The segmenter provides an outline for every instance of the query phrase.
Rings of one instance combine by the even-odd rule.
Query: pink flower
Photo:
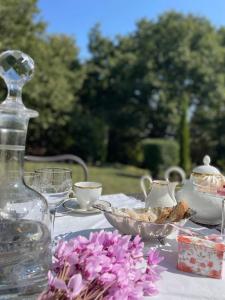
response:
[[[51,286],[56,289],[67,291],[67,287],[65,282],[63,280],[56,277],[51,281]]]
[[[106,273],[102,274],[99,278],[99,280],[103,283],[101,284],[106,285],[116,280],[116,275],[112,273]]]
[[[160,278],[160,273],[166,269],[158,265],[163,259],[155,249],[149,250],[146,269],[140,269],[137,264],[143,260],[143,249],[144,245],[139,236],[136,236],[132,241],[130,236],[122,236],[117,231],[111,232],[103,231],[91,233],[89,239],[80,236],[68,242],[60,240],[55,253],[52,272],[49,272],[49,277],[48,290],[40,295],[39,300],[54,300],[59,295],[61,300],[73,300],[78,296],[86,294],[89,299],[94,299],[98,293],[102,294],[104,300],[136,300],[140,299],[145,295],[155,295],[158,291],[154,283]]]
[[[155,265],[151,265],[153,266],[147,267],[146,272],[146,276],[145,278],[150,281],[153,282],[158,281],[160,278],[161,273],[165,271],[167,269],[161,266]]]
[[[164,258],[165,257],[161,257],[160,258],[159,253],[156,249],[151,249],[153,250],[150,250],[148,254],[147,263],[150,265],[155,265],[160,263]]]
[[[147,284],[147,281],[144,285],[144,296],[153,296],[157,294],[158,294],[158,290],[157,288],[153,283],[149,282]]]
[[[80,274],[76,274],[71,277],[68,283],[68,288],[71,290],[70,295],[71,299],[72,299],[80,293],[84,286],[84,283],[83,283],[81,274],[79,273]]]

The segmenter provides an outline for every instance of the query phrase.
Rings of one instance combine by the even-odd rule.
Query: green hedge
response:
[[[178,165],[179,163],[179,147],[178,143],[174,140],[170,139],[146,139],[142,141],[143,157],[143,167],[148,168],[150,172],[154,178],[161,177],[163,177],[165,170],[169,167],[173,165]]]

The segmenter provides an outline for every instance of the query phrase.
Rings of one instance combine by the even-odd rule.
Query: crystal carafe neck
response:
[[[22,101],[22,88],[23,87],[19,86],[13,82],[11,82],[8,86],[8,92],[7,99],[13,100],[18,102],[21,103]]]
[[[0,120],[0,180],[6,184],[15,181],[21,181],[23,176],[23,166],[25,147],[26,136],[27,132],[28,120],[27,118],[21,118],[20,116],[13,114],[5,113]]]

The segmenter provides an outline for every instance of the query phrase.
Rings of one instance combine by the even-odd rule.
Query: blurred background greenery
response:
[[[101,182],[103,187],[103,193],[106,194],[121,193],[132,194],[141,193],[139,182],[141,176],[146,173],[146,170],[132,166],[125,165],[119,164],[112,164],[114,165],[104,166],[98,167],[89,165],[88,169],[89,171],[89,180],[94,181]],[[83,181],[83,173],[79,165],[71,165],[60,163],[37,163],[25,162],[25,171],[32,171],[41,168],[50,167],[71,168],[73,177],[73,182]]]
[[[217,28],[205,18],[192,15],[185,15],[171,11],[162,15],[155,20],[142,19],[137,24],[133,32],[111,39],[102,35],[100,25],[96,24],[91,30],[89,36],[89,45],[90,57],[82,62],[78,56],[78,48],[74,39],[66,35],[47,34],[46,25],[40,17],[36,0],[0,0],[0,52],[10,49],[19,49],[27,53],[36,61],[36,72],[33,79],[24,89],[23,99],[26,105],[39,111],[40,117],[30,121],[27,145],[27,153],[37,155],[72,153],[78,155],[91,165],[100,166],[118,163],[140,167],[140,172],[128,167],[129,172],[139,176],[147,169],[156,177],[162,177],[163,171],[171,165],[180,165],[189,173],[193,164],[201,163],[203,156],[207,153],[213,157],[213,162],[225,170],[225,141],[224,137],[225,127],[225,27]],[[1,101],[5,96],[5,86],[3,81],[0,81]]]

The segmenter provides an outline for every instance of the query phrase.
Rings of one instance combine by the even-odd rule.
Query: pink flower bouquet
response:
[[[95,233],[91,233],[88,239],[81,236],[69,241],[60,241],[55,252],[52,271],[49,271],[49,281],[47,290],[40,295],[39,300],[103,300],[125,300],[127,299],[132,300],[141,299],[146,295],[154,295],[159,293],[155,284],[160,278],[160,273],[166,269],[158,265],[163,259],[154,248],[149,251],[144,268],[139,265],[144,263],[143,250],[144,245],[139,236],[137,236],[132,241],[130,236],[122,236],[117,231],[111,232],[102,231]]]

